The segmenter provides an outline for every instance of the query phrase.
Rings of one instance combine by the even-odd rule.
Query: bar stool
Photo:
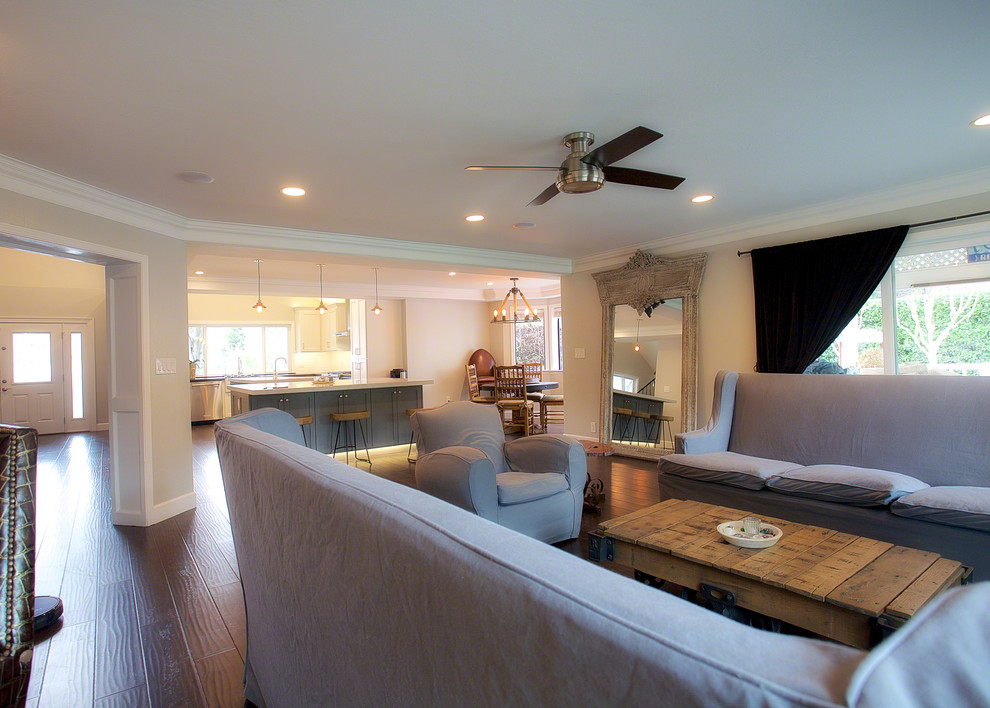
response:
[[[295,417],[296,422],[301,426],[305,444],[308,448],[309,444],[308,439],[306,433],[306,427],[304,426],[311,425],[314,421],[314,417],[311,415],[307,416]]]
[[[613,433],[612,437],[622,443],[628,427],[628,423],[632,420],[633,410],[625,408],[613,408]],[[621,428],[617,437],[615,433],[621,423]]]
[[[647,440],[651,437],[650,432],[652,429],[651,418],[651,414],[641,411],[633,411],[632,414],[633,431],[629,441],[631,443],[639,443]],[[642,438],[639,433],[640,425],[642,423]],[[649,429],[646,426],[651,425]]]
[[[335,457],[338,449],[345,449],[345,463],[349,465],[349,451],[354,449],[356,461],[367,462],[371,466],[370,453],[367,444],[363,421],[369,418],[371,413],[367,410],[348,413],[330,413],[330,420],[337,423],[337,430],[331,455]],[[356,443],[356,430],[360,428],[367,458],[363,459],[358,456],[358,449]],[[343,447],[338,445],[342,426],[345,431],[345,438]],[[347,423],[350,424],[348,433]]]
[[[670,449],[674,449],[674,440],[672,430],[672,426],[673,416],[657,415],[653,414],[652,418],[656,419],[659,427],[657,439],[662,443],[664,449],[668,449],[663,436],[663,427],[665,423],[670,443]]]

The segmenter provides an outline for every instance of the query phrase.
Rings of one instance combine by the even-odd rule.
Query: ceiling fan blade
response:
[[[610,166],[606,166],[603,171],[607,182],[612,182],[640,186],[672,190],[682,183],[686,178],[634,169]]]
[[[538,206],[544,204],[559,193],[556,183],[552,184],[538,196],[530,202],[527,206]]]
[[[588,164],[594,164],[600,167],[605,167],[626,157],[662,137],[660,133],[645,127],[639,126],[591,151],[583,157],[582,161]]]
[[[559,166],[555,167],[535,166],[503,166],[481,165],[473,165],[465,167],[465,170],[505,170],[528,171],[556,171],[560,169]]]

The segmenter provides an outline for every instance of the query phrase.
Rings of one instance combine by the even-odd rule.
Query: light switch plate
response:
[[[574,353],[575,358],[577,359],[581,359],[585,358],[585,349],[583,348],[575,348]]]
[[[176,372],[176,358],[156,358],[155,363],[155,371],[156,375],[175,374]]]

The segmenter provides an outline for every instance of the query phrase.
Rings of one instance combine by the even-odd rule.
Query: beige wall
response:
[[[190,415],[190,394],[187,369],[179,365],[175,375],[155,375],[154,358],[174,358],[178,364],[187,360],[186,246],[182,241],[0,189],[0,222],[75,242],[81,245],[91,244],[98,253],[101,247],[139,254],[148,260],[149,320],[146,324],[149,334],[149,347],[144,372],[150,382],[150,419],[152,504],[167,514],[174,503],[185,503],[193,498]]]
[[[405,326],[407,349],[407,370],[410,378],[432,378],[435,384],[424,387],[424,406],[429,407],[443,404],[449,395],[451,400],[467,400],[467,393],[464,367],[473,350],[490,347],[490,310],[485,302],[441,300],[406,299],[405,304]]]
[[[561,276],[561,298],[563,321],[564,370],[567,378],[567,394],[565,398],[565,423],[564,428],[566,433],[588,438],[597,438],[597,433],[590,428],[598,425],[601,378],[601,309],[596,285],[589,271]],[[580,348],[584,350],[584,358],[578,358],[575,351]]]
[[[406,325],[405,300],[382,300],[379,301],[383,309],[379,315],[375,315],[370,311],[374,304],[370,300],[366,300],[366,322],[367,370],[369,377],[387,377],[392,368],[408,368],[406,358]],[[423,377],[419,373],[416,377]]]
[[[93,320],[96,413],[94,422],[105,429],[108,419],[105,271],[103,266],[0,247],[0,318],[6,317],[55,319],[86,318]]]
[[[681,417],[680,413],[681,385],[682,339],[680,335],[666,335],[658,338],[659,342],[655,391],[657,397],[674,400],[676,404],[664,405],[663,414],[674,418],[670,427],[674,433],[681,432]]]

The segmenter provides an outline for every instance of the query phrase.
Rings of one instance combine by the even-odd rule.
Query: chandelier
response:
[[[514,323],[535,322],[540,320],[536,312],[528,302],[525,296],[516,285],[517,277],[509,278],[514,283],[498,308],[494,309],[492,323],[501,323],[505,324]],[[518,299],[525,305],[525,310],[520,311]],[[511,297],[511,310],[505,309]]]

